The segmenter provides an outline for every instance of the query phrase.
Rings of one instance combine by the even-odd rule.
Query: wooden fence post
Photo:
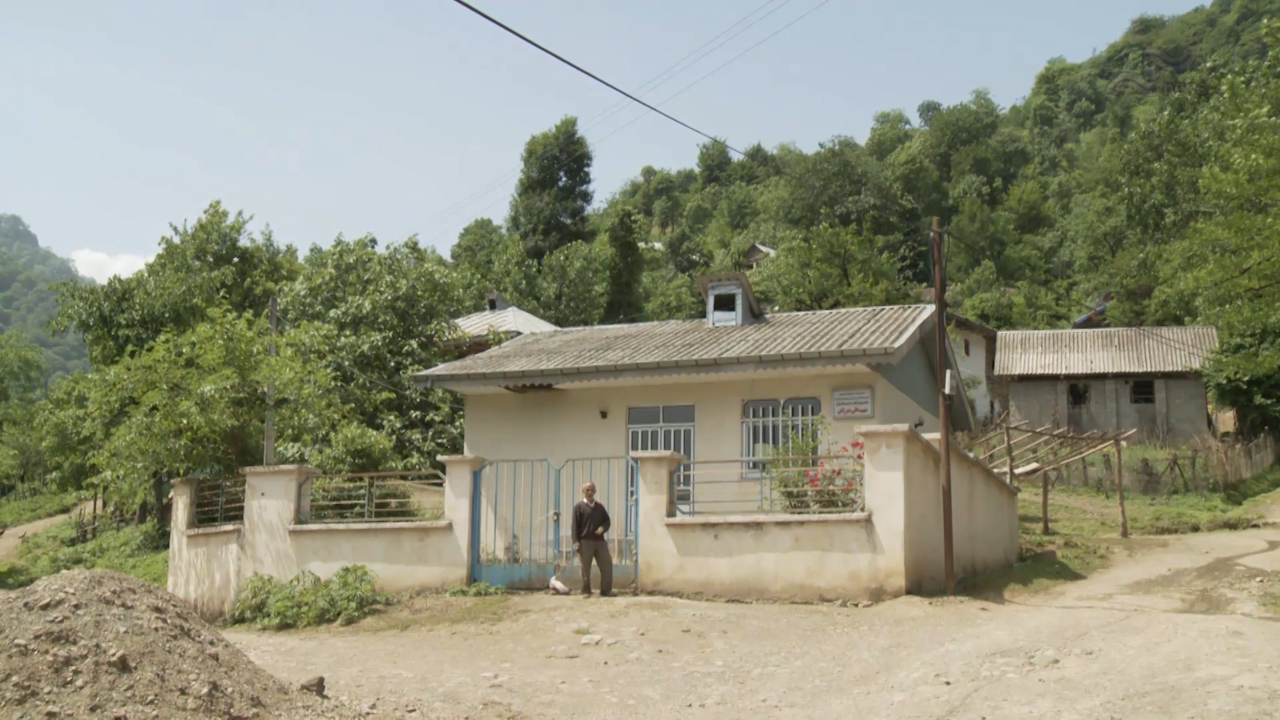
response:
[[[1014,462],[1010,430],[1007,423],[1004,428],[1004,432],[1005,446],[1008,465],[1007,470],[1007,481],[1010,486],[1013,486],[1014,480]]]
[[[1042,496],[1041,500],[1042,522],[1042,533],[1046,535],[1050,534],[1049,515],[1049,480],[1048,473],[1042,470],[1040,474],[1042,479]]]
[[[1119,504],[1121,529],[1120,534],[1122,538],[1129,538],[1129,531],[1127,517],[1124,500],[1123,479],[1123,468],[1122,457],[1121,442],[1118,438],[1114,443],[1116,459],[1115,472],[1115,479]]]

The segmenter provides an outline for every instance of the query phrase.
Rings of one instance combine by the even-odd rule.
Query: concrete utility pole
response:
[[[266,401],[267,405],[264,426],[264,447],[263,464],[267,466],[275,465],[275,443],[274,420],[274,391],[273,384],[269,382],[266,389]],[[268,352],[270,357],[276,357],[275,335],[277,320],[277,299],[274,295],[270,298],[269,307],[269,329]]]
[[[939,217],[934,216],[931,237],[934,277],[936,369],[938,386],[940,433],[939,445],[940,457],[940,478],[942,494],[944,561],[946,591],[949,595],[954,593],[955,581],[950,456],[951,421],[947,383],[948,361],[945,293],[946,285],[942,236]]]

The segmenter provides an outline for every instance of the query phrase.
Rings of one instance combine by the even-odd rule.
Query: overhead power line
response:
[[[680,58],[637,88],[635,92],[643,98],[690,69],[731,41],[794,1],[784,0],[778,5],[778,0],[768,0]],[[433,225],[473,205],[483,197],[497,190],[505,183],[519,174],[521,170],[517,167],[488,182],[465,197],[453,203],[432,217],[428,224]],[[604,108],[583,122],[581,131],[585,134],[598,124],[607,120],[631,105],[625,98]],[[758,17],[752,18],[771,5],[775,6]],[[486,206],[486,211],[495,207],[497,203]],[[439,233],[440,237],[449,234],[448,230]],[[620,129],[610,133],[605,139],[616,134]]]
[[[713,136],[665,112],[611,83],[531,39],[514,29],[463,0],[453,0],[458,4],[491,23],[571,68],[659,115],[711,141],[721,143],[727,148],[741,156],[746,156],[743,152],[729,145],[723,140]]]

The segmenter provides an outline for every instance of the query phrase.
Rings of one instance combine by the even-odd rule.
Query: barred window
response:
[[[743,403],[742,424],[742,452],[748,470],[759,470],[770,448],[775,448],[787,455],[793,451],[785,445],[797,436],[803,436],[816,430],[818,419],[821,413],[820,399],[811,397],[780,400],[751,400]]]

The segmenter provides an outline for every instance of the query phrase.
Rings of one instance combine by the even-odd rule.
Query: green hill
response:
[[[87,354],[79,338],[71,334],[56,336],[49,333],[45,325],[57,312],[56,296],[50,287],[53,283],[78,278],[77,274],[69,261],[40,246],[37,237],[18,215],[0,214],[0,332],[15,328],[20,330],[44,350],[50,376],[88,368]]]

